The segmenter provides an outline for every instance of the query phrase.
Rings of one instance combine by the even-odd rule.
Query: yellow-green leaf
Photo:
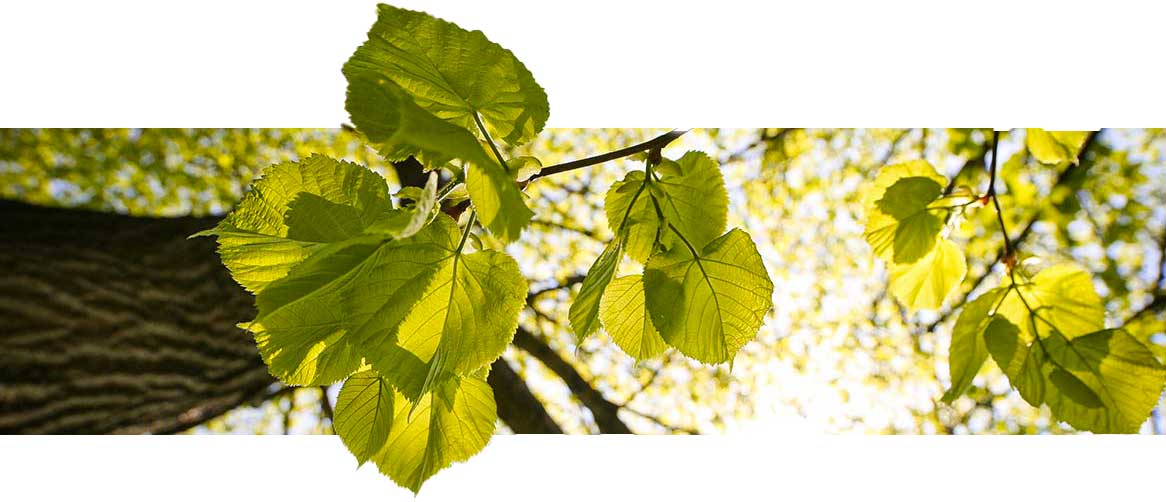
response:
[[[935,246],[944,222],[938,215],[942,210],[931,209],[930,205],[941,197],[947,180],[926,161],[918,160],[883,167],[863,197],[866,216],[865,237],[877,256],[895,264],[913,263],[927,255]]]
[[[1055,164],[1068,161],[1075,164],[1079,161],[1078,156],[1082,146],[1090,133],[1074,131],[1046,131],[1042,129],[1028,128],[1026,132],[1026,145],[1030,153],[1040,162],[1046,164]]]
[[[623,257],[623,238],[617,238],[608,244],[590,268],[581,286],[580,290],[570,308],[569,319],[571,326],[580,342],[599,327],[599,312],[601,301]]]
[[[971,387],[973,380],[989,354],[983,335],[1000,300],[1003,290],[994,289],[978,297],[963,308],[952,330],[949,352],[949,370],[951,387],[943,396],[944,401],[950,403],[956,398],[963,394]]]
[[[666,342],[688,356],[712,364],[730,361],[741,347],[756,336],[772,303],[773,287],[757,249],[747,233],[739,229],[735,229],[709,243],[702,250],[693,250],[681,244],[669,252],[654,255],[645,266],[643,277],[646,301],[652,322]]]
[[[641,360],[661,355],[667,347],[665,342],[652,323],[651,318],[646,309],[643,279],[642,275],[637,274],[618,278],[611,282],[603,296],[599,306],[599,315],[604,327],[617,345],[626,353],[634,358]]]
[[[515,145],[525,142],[541,131],[550,113],[546,95],[525,66],[508,50],[488,40],[482,32],[465,30],[454,24],[424,13],[380,4],[377,20],[369,31],[367,41],[360,46],[344,66],[344,73],[351,80],[353,74],[367,73],[400,86],[417,105],[434,116],[466,130],[476,130],[475,114],[479,115],[493,136]]]
[[[413,407],[402,395],[394,399],[394,412],[387,442],[372,458],[382,472],[399,484],[416,493],[427,479],[453,463],[467,460],[485,447],[494,432],[497,418],[496,405],[492,390],[483,378],[473,376],[447,380],[422,397]]]
[[[369,364],[412,401],[416,401],[437,383],[450,377],[466,375],[487,365],[499,357],[512,339],[527,290],[527,284],[512,257],[489,249],[461,255],[456,224],[449,216],[439,215],[432,224],[433,233],[421,232],[410,243],[387,247],[381,259],[367,269],[344,297],[353,335],[367,349],[363,354]]]
[[[272,282],[285,276],[291,268],[328,243],[359,236],[363,230],[392,209],[385,180],[377,174],[361,166],[314,154],[303,161],[278,164],[267,168],[234,210],[214,228],[196,235],[217,235],[219,255],[234,279],[250,291],[259,292]]]
[[[334,428],[341,440],[357,459],[358,463],[362,464],[383,448],[388,440],[395,413],[395,394],[388,382],[374,371],[367,370],[353,375],[346,380],[338,396],[333,415]]]
[[[966,275],[967,267],[963,253],[954,243],[947,239],[939,239],[936,246],[916,262],[907,264],[890,264],[890,290],[894,297],[912,310],[939,308],[956,289]]]
[[[640,191],[644,181],[644,172],[632,171],[609,189],[604,203],[610,228],[618,232],[626,225],[627,234],[626,253],[640,263],[645,263],[655,248],[658,234],[663,248],[668,249],[678,244],[668,228],[669,223],[695,247],[700,248],[722,234],[727,223],[728,196],[718,164],[704,152],[690,151],[675,161],[665,161],[660,166],[668,166],[654,173],[660,178],[649,183],[651,193]],[[661,221],[652,200],[653,195],[665,220]]]

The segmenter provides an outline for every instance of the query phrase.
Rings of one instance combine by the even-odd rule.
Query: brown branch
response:
[[[620,407],[607,400],[600,391],[591,386],[573,366],[552,349],[521,326],[516,331],[513,343],[517,347],[532,355],[565,382],[571,392],[590,410],[601,433],[606,434],[630,434],[630,430],[618,416]]]
[[[502,357],[492,364],[487,380],[496,393],[503,392],[508,398],[497,402],[498,417],[516,432],[546,434],[561,434],[563,431],[547,412],[545,408],[521,378]]]
[[[673,130],[648,141],[603,154],[543,168],[539,172],[528,179],[527,184],[540,178],[602,163],[647,151],[657,150],[662,148],[689,131],[685,130]]]
[[[582,283],[586,277],[585,275],[574,275],[569,277],[559,284],[538,290],[533,291],[528,293],[526,303],[530,304],[538,297],[546,293],[569,288],[576,284]]]

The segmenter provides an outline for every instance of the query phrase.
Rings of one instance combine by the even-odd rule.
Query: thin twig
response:
[[[691,435],[700,435],[699,430],[689,428],[670,424],[651,414],[645,413],[629,407],[624,407],[620,409],[648,420],[664,428],[670,432],[680,432]]]
[[[528,183],[540,178],[602,163],[636,154],[642,152],[660,149],[689,131],[685,130],[673,130],[648,141],[603,154],[543,168],[540,172],[530,177],[527,182]]]
[[[999,135],[999,131],[993,131],[992,154],[990,168],[990,179],[987,193],[984,195],[992,200],[1000,227],[1004,243],[1004,249],[1003,260],[1010,272],[1014,264],[1015,258],[1015,251],[1008,233],[996,192],[997,166]]]

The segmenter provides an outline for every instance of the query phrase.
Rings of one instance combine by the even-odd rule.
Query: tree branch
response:
[[[619,406],[607,400],[601,392],[592,387],[572,365],[562,358],[552,349],[529,332],[520,326],[514,335],[514,345],[532,355],[564,381],[572,393],[590,410],[601,433],[608,434],[630,434],[630,430],[618,416]]]
[[[547,412],[545,408],[521,378],[502,357],[492,364],[487,380],[490,386],[497,392],[504,392],[508,398],[504,400],[497,400],[497,411],[500,419],[516,432],[544,434],[563,434],[562,430]]]
[[[688,129],[683,130],[673,130],[648,141],[603,154],[543,168],[539,172],[528,179],[527,184],[540,178],[602,163],[636,154],[642,152],[660,149],[686,133]]]

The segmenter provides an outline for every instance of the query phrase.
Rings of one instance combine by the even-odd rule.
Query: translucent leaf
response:
[[[1019,329],[1001,318],[991,323],[1002,327],[988,334],[988,343],[994,359],[1006,367],[1005,371],[1026,401],[1035,406],[1047,404],[1055,417],[1078,429],[1102,433],[1136,433],[1161,394],[1166,376],[1166,369],[1142,343],[1120,329],[1103,330],[1069,339],[1054,331],[1043,338],[1026,346],[1019,335]]]
[[[658,200],[666,220],[695,247],[699,249],[720,236],[724,231],[727,223],[728,197],[724,184],[724,180],[716,161],[703,152],[689,151],[674,162],[679,167],[681,174],[677,176],[662,176],[658,183],[652,183],[653,188],[659,187],[665,196]]]
[[[487,168],[471,165],[467,171],[466,188],[482,223],[493,234],[505,242],[512,242],[520,238],[522,231],[529,223],[534,213],[526,206],[522,193],[516,184],[513,175],[493,166]]]
[[[333,416],[334,427],[337,434],[349,450],[356,456],[358,463],[362,464],[383,448],[388,440],[395,413],[395,394],[388,382],[374,371],[369,370],[352,375],[344,384],[338,396]]]
[[[506,171],[498,161],[487,154],[475,136],[466,129],[437,118],[417,105],[394,83],[362,70],[346,71],[349,81],[347,105],[354,123],[388,160],[399,160],[414,154],[430,165],[441,165],[453,159],[461,159],[469,162],[466,187],[484,226],[507,242],[516,240],[533,215],[526,205],[512,175]]]
[[[196,235],[217,235],[220,257],[236,281],[252,292],[261,291],[270,283],[286,275],[291,268],[328,243],[359,236],[363,229],[392,209],[385,180],[363,166],[314,155],[302,161],[278,164],[267,168],[234,210],[214,228]]]
[[[1080,150],[1088,136],[1089,132],[1061,131],[1048,131],[1030,128],[1026,130],[1026,145],[1030,153],[1040,162],[1046,164],[1056,164],[1067,161],[1077,164]]]
[[[1037,336],[1047,337],[1054,325],[1061,335],[1071,339],[1081,335],[1104,329],[1105,312],[1089,273],[1078,265],[1070,263],[1062,263],[1050,266],[1034,275],[1031,279],[1018,281],[1015,291],[1006,297],[997,312],[1017,326],[1022,340],[1026,343],[1032,342]],[[1032,316],[1029,311],[1029,307],[1039,313],[1039,318]]]
[[[375,236],[366,236],[328,245],[291,270],[288,275],[256,294],[257,318],[244,326],[254,333],[259,351],[273,376],[290,385],[326,385],[340,380],[356,371],[362,360],[351,339],[347,337],[347,319],[342,306],[342,294],[360,275],[365,265],[376,260],[385,239]]]
[[[371,458],[382,472],[399,484],[416,493],[427,479],[453,463],[465,461],[483,449],[493,435],[497,418],[495,400],[492,390],[484,378],[474,377],[448,379],[426,394],[413,406],[400,395],[394,401],[394,414],[386,445]]]
[[[865,237],[877,256],[896,264],[913,263],[922,258],[934,248],[944,222],[929,206],[941,197],[947,180],[925,161],[918,160],[884,167],[879,173],[865,195],[864,204],[866,215]]]
[[[589,269],[580,290],[570,308],[569,315],[570,324],[580,342],[599,328],[599,312],[601,300],[623,257],[623,239],[617,238],[608,244]]]
[[[437,174],[431,171],[426,184],[424,188],[414,187],[406,187],[396,194],[398,198],[411,200],[412,204],[389,213],[384,217],[370,225],[368,232],[383,233],[390,235],[396,239],[405,239],[419,232],[428,222],[437,206]]]
[[[344,299],[353,335],[366,350],[363,355],[371,365],[413,402],[437,383],[454,375],[466,375],[487,365],[499,357],[512,339],[519,312],[525,302],[527,284],[512,257],[496,251],[485,250],[467,254],[458,254],[459,239],[456,223],[448,216],[439,215],[430,226],[407,242],[385,247],[377,261],[362,271],[361,276],[345,294]]]
[[[944,401],[950,403],[956,398],[963,394],[971,387],[973,380],[989,354],[983,334],[992,318],[991,314],[1000,300],[1003,290],[994,289],[976,298],[965,306],[956,321],[952,330],[949,353],[949,367],[951,387],[943,396]]]
[[[521,182],[527,181],[533,176],[539,173],[543,167],[541,161],[535,157],[529,156],[519,156],[508,159],[507,163],[516,181]]]
[[[640,193],[644,180],[644,172],[631,171],[623,180],[612,185],[606,196],[605,205],[609,225],[614,231],[627,224],[626,253],[640,263],[645,263],[655,248],[658,234],[665,250],[677,245],[667,228],[669,223],[698,249],[722,234],[727,223],[728,197],[722,175],[716,162],[702,152],[689,151],[679,159],[661,164],[671,167],[656,173],[661,178],[650,185],[666,221],[662,223],[648,193]]]
[[[378,79],[393,82],[405,91],[417,105],[429,113],[462,129],[476,130],[474,115],[478,114],[493,136],[515,146],[531,139],[542,129],[549,114],[546,94],[527,69],[511,52],[488,40],[482,32],[465,30],[453,24],[426,14],[381,4],[378,8],[378,17],[368,34],[368,40],[358,49],[344,66],[344,74],[351,80],[353,75],[367,73]]]
[[[599,305],[599,316],[606,330],[615,342],[625,353],[639,360],[651,358],[662,354],[666,348],[666,343],[655,328],[647,311],[645,303],[643,276],[638,274],[615,279],[607,288]]]
[[[907,264],[892,264],[890,270],[890,292],[909,309],[936,309],[943,305],[947,298],[957,289],[967,272],[966,261],[962,251],[949,239],[940,239],[933,249],[916,262]]]
[[[621,180],[613,184],[608,191],[605,198],[605,210],[610,227],[613,232],[619,233],[622,226],[626,226],[625,251],[633,259],[644,264],[654,249],[658,231],[660,226],[657,216],[644,187],[645,172],[641,171],[631,171]]]
[[[1048,355],[1055,365],[1046,365],[1045,372],[1057,393],[1050,392],[1046,399],[1055,416],[1076,428],[1104,433],[1136,433],[1160,397],[1166,379],[1166,371],[1148,348],[1124,331],[1111,329],[1080,336],[1070,340],[1059,336],[1051,336],[1044,345]]]
[[[696,257],[687,247],[679,246],[669,252],[654,255],[647,264],[643,275],[646,301],[652,322],[666,342],[688,356],[712,364],[730,361],[742,346],[757,335],[766,313],[772,306],[773,285],[768,276],[758,251],[747,233],[738,228],[707,244]]]
[[[345,75],[348,80],[346,107],[355,126],[377,149],[386,159],[396,161],[414,155],[430,166],[440,166],[453,159],[460,159],[479,166],[502,168],[486,151],[475,135],[465,128],[442,120],[416,104],[410,96],[394,82],[366,69],[351,69],[346,66]]]

